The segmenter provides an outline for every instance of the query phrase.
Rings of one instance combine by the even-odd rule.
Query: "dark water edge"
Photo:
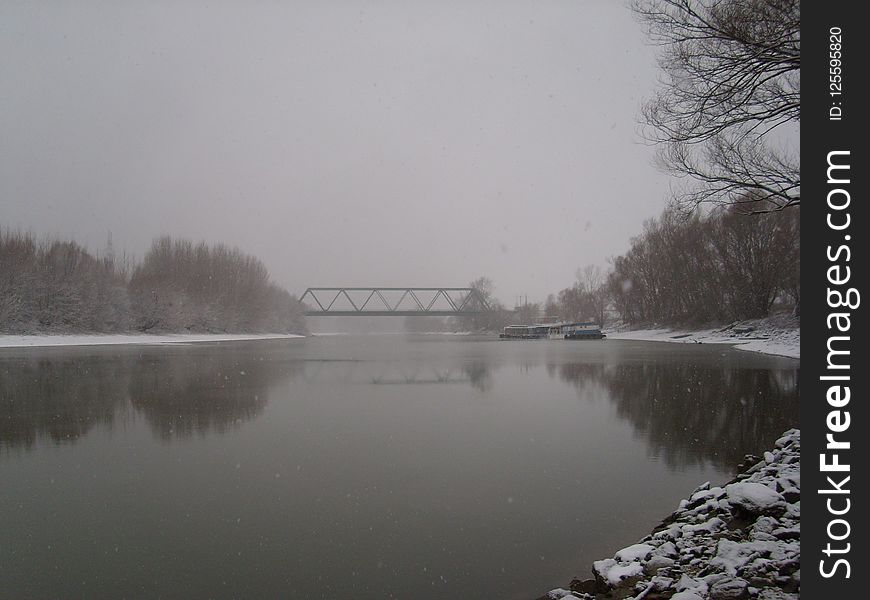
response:
[[[614,341],[574,345],[557,342],[521,343],[431,337],[373,336],[166,347],[0,350],[0,476],[12,485],[0,492],[0,514],[14,514],[19,521],[0,535],[0,562],[15,590],[51,597],[81,573],[85,582],[76,594],[188,596],[413,597],[479,596],[530,597],[647,530],[684,493],[705,479],[727,480],[745,454],[762,452],[782,431],[798,423],[797,361],[716,348]],[[77,556],[55,554],[58,533],[63,547]],[[100,559],[81,564],[81,553]]]
[[[670,598],[680,590],[695,593],[695,597],[730,598],[766,597],[796,600],[800,597],[800,520],[800,429],[785,431],[764,457],[748,457],[737,476],[722,486],[701,485],[686,496],[677,509],[627,551],[620,549],[611,556],[589,565],[589,570],[563,587],[550,590],[536,600],[571,598],[589,600],[611,600],[615,598],[634,598],[641,594],[651,600]],[[617,577],[610,577],[613,568],[622,570]]]

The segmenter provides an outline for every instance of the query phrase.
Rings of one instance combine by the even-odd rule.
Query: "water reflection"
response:
[[[188,348],[174,348],[169,351],[128,352],[113,355],[105,352],[64,354],[52,353],[37,357],[29,356],[0,360],[0,447],[32,449],[40,438],[48,438],[53,444],[74,443],[99,425],[112,430],[117,420],[142,415],[157,436],[164,440],[188,437],[195,433],[223,433],[259,415],[268,403],[270,389],[281,381],[294,377],[301,369],[301,362],[224,349],[204,352]]]
[[[681,468],[707,461],[724,470],[733,470],[746,453],[760,454],[785,430],[797,425],[798,405],[798,370],[782,370],[735,368],[730,364],[717,366],[698,361],[670,361],[664,364],[656,362],[604,364],[575,363],[559,365],[558,372],[561,379],[574,385],[582,396],[596,396],[595,388],[604,387],[609,400],[615,405],[618,417],[628,421],[648,441],[650,454],[661,457],[670,467]]]
[[[487,392],[492,386],[492,381],[491,370],[486,362],[476,360],[472,360],[465,364],[463,368],[469,379],[471,386],[476,390],[480,392]]]
[[[485,392],[491,387],[491,367],[488,363],[478,360],[448,364],[422,364],[416,363],[350,360],[309,359],[304,361],[303,375],[306,382],[312,384],[327,382],[338,382],[346,384],[399,385],[468,384],[478,391]]]
[[[373,360],[307,357],[303,348],[286,349],[252,346],[51,353],[1,358],[0,365],[0,445],[4,448],[32,448],[41,437],[58,444],[75,442],[96,427],[114,428],[116,421],[143,416],[155,435],[164,441],[232,430],[262,414],[274,386],[299,376],[301,384],[311,387],[324,383],[411,386],[455,384],[489,395],[498,379],[502,367],[528,374],[543,368],[551,379],[571,384],[582,402],[611,402],[619,419],[626,421],[646,440],[649,452],[677,470],[708,461],[721,470],[732,470],[747,452],[759,454],[784,430],[796,424],[798,411],[797,368],[757,368],[750,359],[712,360],[720,354],[697,355],[668,349],[660,357],[619,352],[610,356],[590,350],[583,360],[569,360],[570,354],[505,356],[501,354],[464,356],[445,344],[442,353],[417,360],[377,357]]]
[[[421,598],[532,597],[547,585],[574,576],[577,568],[639,537],[700,480],[723,481],[744,452],[761,451],[797,420],[796,363],[719,349],[612,343],[502,343],[490,340],[416,343],[399,339],[351,336],[340,339],[179,347],[0,351],[0,515],[9,515],[0,531],[0,559],[4,572],[4,592],[11,597],[69,597],[71,582],[84,582],[79,595],[91,597],[410,597]]]
[[[161,439],[186,438],[195,433],[224,433],[259,415],[268,403],[270,388],[280,381],[295,376],[301,369],[299,361],[273,361],[261,356],[222,352],[206,354],[196,354],[179,361],[174,357],[152,356],[139,361],[130,379],[130,400],[137,413],[144,415],[152,429]]]
[[[126,399],[130,370],[123,362],[95,356],[72,359],[24,356],[17,359],[0,361],[0,446],[6,449],[20,447],[31,449],[39,437],[46,437],[56,444],[74,442],[86,434],[97,424],[111,426],[115,419],[117,409]]]

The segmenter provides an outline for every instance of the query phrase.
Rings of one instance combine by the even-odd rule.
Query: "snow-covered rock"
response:
[[[786,502],[782,495],[763,484],[752,482],[738,482],[725,487],[726,494],[730,503],[756,515],[766,515],[774,513],[782,513],[785,509]]]
[[[675,563],[675,559],[669,557],[658,555],[654,555],[644,564],[644,569],[646,573],[652,575],[658,572],[659,569],[672,567]]]
[[[789,430],[757,464],[747,468],[726,485],[711,487],[708,482],[696,488],[658,528],[637,543],[620,550],[613,557],[592,563],[595,580],[573,581],[570,590],[555,589],[545,599],[575,598],[590,600],[645,598],[680,600],[798,600],[800,589],[800,430]]]
[[[616,561],[624,562],[629,562],[646,559],[651,553],[654,547],[649,544],[635,544],[622,549],[615,554]]]

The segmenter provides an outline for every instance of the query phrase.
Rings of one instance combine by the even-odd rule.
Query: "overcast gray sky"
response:
[[[519,293],[535,301],[572,283],[576,269],[625,251],[644,220],[659,213],[666,203],[669,179],[650,164],[653,152],[638,136],[638,109],[656,82],[655,53],[622,0],[402,2],[377,1],[173,2],[18,2],[0,0],[0,225],[71,238],[99,250],[111,230],[116,245],[141,256],[154,236],[165,233],[232,244],[263,259],[276,281],[296,293],[314,285],[464,285],[481,274],[494,279],[497,296],[511,306]]]

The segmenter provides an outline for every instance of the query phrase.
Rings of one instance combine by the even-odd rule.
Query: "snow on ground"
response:
[[[799,320],[794,317],[781,317],[736,322],[724,327],[708,329],[692,330],[668,329],[606,330],[607,339],[617,339],[681,343],[734,344],[737,349],[800,359],[800,337]]]
[[[0,335],[0,348],[35,347],[68,346],[123,345],[187,344],[192,343],[255,340],[300,338],[305,336],[293,334],[153,334],[115,334],[95,335],[91,334],[71,335]]]
[[[310,336],[315,337],[342,336],[373,335],[382,336],[415,336],[419,335],[438,336],[468,336],[475,335],[476,332],[470,331],[455,331],[443,332],[435,331],[423,332],[401,331],[385,331],[383,332],[310,332]]]
[[[433,335],[456,336],[467,336],[476,334],[472,331],[430,331],[428,332],[419,332],[423,335]]]

